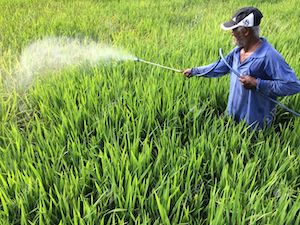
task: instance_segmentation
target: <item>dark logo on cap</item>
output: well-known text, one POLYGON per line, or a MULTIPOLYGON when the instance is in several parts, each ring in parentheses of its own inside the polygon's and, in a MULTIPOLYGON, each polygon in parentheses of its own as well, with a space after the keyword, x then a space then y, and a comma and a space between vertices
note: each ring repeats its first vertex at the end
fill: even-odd
POLYGON ((247 19, 243 21, 244 25, 247 26, 249 25, 249 20, 247 19))

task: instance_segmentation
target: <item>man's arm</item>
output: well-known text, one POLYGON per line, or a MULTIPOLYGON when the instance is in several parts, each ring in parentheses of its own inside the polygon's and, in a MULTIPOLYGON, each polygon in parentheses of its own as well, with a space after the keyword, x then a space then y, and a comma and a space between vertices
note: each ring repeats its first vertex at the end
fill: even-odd
MULTIPOLYGON (((183 74, 187 77, 197 76, 212 77, 219 77, 229 73, 230 70, 229 69, 222 60, 218 60, 218 61, 208 65, 204 66, 197 67, 185 69, 183 72, 183 74)), ((232 64, 233 58, 233 51, 226 56, 226 61, 230 64, 232 64)))
POLYGON ((265 73, 272 79, 270 80, 263 80, 259 78, 256 79, 256 88, 264 93, 268 95, 279 96, 285 96, 292 95, 296 93, 300 92, 300 82, 295 73, 278 52, 274 50, 275 51, 268 55, 266 59, 266 63, 264 69, 265 73))

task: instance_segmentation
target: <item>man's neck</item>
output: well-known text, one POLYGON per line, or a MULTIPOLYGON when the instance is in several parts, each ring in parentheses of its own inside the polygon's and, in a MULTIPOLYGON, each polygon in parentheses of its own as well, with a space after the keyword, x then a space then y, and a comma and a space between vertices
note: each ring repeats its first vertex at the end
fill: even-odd
POLYGON ((260 46, 261 42, 261 40, 259 38, 255 37, 248 40, 250 41, 247 43, 246 44, 243 48, 243 49, 245 53, 249 53, 253 52, 260 46))

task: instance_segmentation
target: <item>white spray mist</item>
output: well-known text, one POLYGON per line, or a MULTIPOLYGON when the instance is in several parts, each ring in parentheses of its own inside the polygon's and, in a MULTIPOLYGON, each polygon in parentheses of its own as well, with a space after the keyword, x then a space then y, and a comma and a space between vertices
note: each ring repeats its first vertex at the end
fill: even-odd
POLYGON ((137 58, 129 54, 122 50, 89 40, 85 40, 63 37, 49 37, 44 39, 35 41, 22 51, 20 58, 19 65, 16 72, 16 87, 20 88, 29 86, 38 76, 40 76, 45 73, 59 70, 69 66, 76 66, 82 64, 87 64, 94 65, 100 62, 108 62, 112 60, 134 60, 137 58))

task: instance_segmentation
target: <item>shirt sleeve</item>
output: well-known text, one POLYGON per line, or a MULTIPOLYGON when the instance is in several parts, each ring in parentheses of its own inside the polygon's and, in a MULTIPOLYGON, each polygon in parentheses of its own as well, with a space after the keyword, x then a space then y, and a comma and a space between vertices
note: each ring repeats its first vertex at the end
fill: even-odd
MULTIPOLYGON (((192 76, 196 76, 213 77, 219 77, 224 75, 230 72, 230 70, 223 61, 219 59, 219 60, 215 62, 205 66, 195 67, 191 69, 191 72, 192 76)), ((225 58, 227 62, 231 65, 232 65, 233 59, 233 51, 231 51, 225 58)))
POLYGON ((257 77, 257 84, 256 88, 264 93, 268 95, 277 96, 285 96, 292 95, 296 93, 300 92, 300 82, 295 73, 278 52, 274 51, 275 52, 267 54, 266 62, 264 68, 265 73, 270 77, 270 80, 264 80, 257 77))

